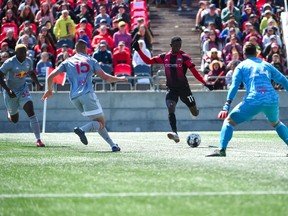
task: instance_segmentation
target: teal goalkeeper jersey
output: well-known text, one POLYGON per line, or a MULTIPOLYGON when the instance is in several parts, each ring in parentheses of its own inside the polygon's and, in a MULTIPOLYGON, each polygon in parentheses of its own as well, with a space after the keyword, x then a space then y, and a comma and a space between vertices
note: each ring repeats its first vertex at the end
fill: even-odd
POLYGON ((25 79, 27 75, 30 71, 33 71, 33 62, 30 58, 26 58, 21 64, 16 57, 17 56, 13 56, 5 61, 1 67, 0 66, 0 71, 5 74, 6 84, 10 89, 16 93, 20 92, 26 87, 26 83, 25 79))
POLYGON ((227 96, 227 100, 233 100, 239 88, 239 85, 243 82, 245 86, 246 90, 246 94, 244 98, 244 102, 253 105, 269 105, 278 104, 278 94, 274 89, 270 80, 274 80, 275 82, 281 84, 288 92, 288 82, 286 77, 273 66, 267 62, 261 59, 254 57, 250 57, 242 62, 236 67, 232 77, 232 84, 230 88, 227 96))
POLYGON ((76 53, 75 55, 67 59, 57 67, 57 70, 61 72, 67 72, 67 77, 70 83, 70 98, 72 99, 89 92, 93 92, 94 91, 92 83, 92 76, 97 70, 101 69, 101 68, 96 60, 90 56, 82 53, 76 53))

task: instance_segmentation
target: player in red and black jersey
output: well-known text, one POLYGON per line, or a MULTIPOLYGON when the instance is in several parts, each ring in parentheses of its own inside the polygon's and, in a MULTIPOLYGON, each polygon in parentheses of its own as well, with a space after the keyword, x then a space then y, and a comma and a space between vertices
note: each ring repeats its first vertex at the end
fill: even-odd
POLYGON ((175 111, 176 106, 179 97, 182 102, 186 104, 190 111, 193 116, 197 116, 199 114, 199 110, 197 108, 195 100, 190 89, 188 81, 186 75, 188 68, 192 73, 196 79, 211 90, 211 86, 207 86, 205 81, 203 77, 195 68, 195 66, 191 59, 189 55, 181 50, 182 41, 180 37, 173 37, 171 40, 171 49, 169 52, 161 54, 158 56, 150 58, 145 55, 141 50, 137 41, 133 43, 133 47, 139 54, 143 61, 147 64, 163 64, 165 69, 167 91, 166 98, 166 105, 168 109, 170 126, 173 132, 167 134, 168 138, 174 140, 177 144, 180 140, 177 131, 175 111))

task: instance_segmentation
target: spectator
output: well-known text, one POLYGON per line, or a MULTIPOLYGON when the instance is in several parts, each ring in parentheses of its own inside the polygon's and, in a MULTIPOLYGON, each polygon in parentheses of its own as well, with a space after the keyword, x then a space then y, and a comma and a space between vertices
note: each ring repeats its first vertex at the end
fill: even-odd
POLYGON ((61 48, 58 48, 62 50, 58 51, 60 50, 57 50, 56 63, 58 66, 59 61, 63 61, 64 57, 64 53, 67 52, 68 52, 68 53, 70 57, 73 53, 73 50, 70 48, 69 48, 67 44, 63 44, 61 48))
POLYGON ((118 24, 119 29, 118 32, 116 32, 113 36, 114 46, 116 47, 119 43, 120 41, 124 41, 126 47, 131 48, 131 44, 132 40, 131 38, 131 34, 127 32, 126 25, 127 24, 123 21, 120 21, 118 24))
POLYGON ((211 50, 207 52, 206 58, 204 60, 204 69, 202 71, 204 72, 205 78, 206 80, 206 77, 209 72, 210 71, 209 66, 210 65, 212 61, 217 60, 217 61, 221 61, 223 66, 223 71, 224 69, 224 60, 223 62, 221 51, 217 50, 217 48, 212 48, 211 50))
POLYGON ((274 53, 272 56, 272 60, 271 64, 283 74, 286 75, 284 72, 284 68, 282 63, 281 62, 281 58, 279 54, 278 53, 274 53))
POLYGON ((270 42, 267 44, 262 53, 262 57, 265 58, 266 58, 269 53, 270 53, 271 47, 272 44, 275 43, 277 44, 277 39, 276 35, 271 35, 270 38, 270 42))
POLYGON ((125 10, 125 11, 129 11, 129 7, 125 4, 124 0, 115 0, 117 1, 113 2, 112 7, 110 8, 112 8, 110 13, 110 17, 113 18, 115 17, 116 19, 116 16, 119 12, 119 7, 120 7, 124 6, 125 10))
POLYGON ((100 43, 100 41, 105 40, 108 45, 109 50, 113 50, 114 46, 114 42, 112 37, 109 34, 107 30, 107 27, 105 25, 101 25, 103 26, 100 26, 100 33, 98 35, 94 36, 91 44, 93 49, 94 49, 95 52, 95 50, 98 46, 100 43))
POLYGON ((253 10, 251 6, 249 5, 248 4, 245 8, 243 13, 242 14, 241 19, 240 23, 241 21, 241 25, 245 22, 249 20, 249 17, 253 14, 253 10))
POLYGON ((133 30, 131 32, 131 38, 133 39, 136 34, 137 33, 138 33, 140 25, 144 24, 146 27, 146 28, 149 32, 152 37, 153 37, 153 33, 149 26, 147 26, 145 25, 145 21, 143 17, 139 17, 138 19, 137 17, 137 24, 133 30))
MULTIPOLYGON (((245 27, 243 31, 242 32, 242 36, 241 40, 244 41, 246 37, 246 36, 255 31, 256 31, 253 26, 250 22, 246 22, 245 25, 245 27)), ((259 35, 259 32, 258 33, 259 35)))
POLYGON ((202 18, 205 14, 209 13, 209 6, 208 2, 202 1, 199 2, 199 7, 196 17, 195 26, 195 30, 200 30, 200 22, 202 18))
MULTIPOLYGON (((36 4, 35 0, 25 0, 24 2, 19 5, 18 9, 18 13, 20 13, 24 10, 26 6, 29 6, 30 9, 34 15, 35 15, 35 14, 39 9, 38 5, 36 4)), ((34 23, 34 18, 33 21, 34 23)))
POLYGON ((241 39, 242 35, 241 31, 237 27, 237 22, 233 19, 231 19, 226 22, 227 25, 228 26, 224 28, 221 32, 219 37, 222 41, 223 42, 225 43, 227 38, 227 37, 231 36, 228 34, 230 34, 230 30, 233 29, 235 30, 238 38, 241 39))
MULTIPOLYGON (((138 65, 145 65, 151 67, 151 65, 146 64, 142 59, 138 53, 139 52, 135 52, 133 53, 132 64, 133 68, 134 68, 138 65)), ((146 47, 145 41, 140 39, 139 41, 138 39, 139 46, 142 51, 147 57, 151 58, 151 54, 149 50, 146 47)))
POLYGON ((221 13, 221 19, 223 24, 227 22, 229 19, 234 18, 238 24, 239 23, 241 22, 241 15, 240 10, 236 7, 235 6, 233 0, 228 0, 227 3, 227 7, 224 8, 221 13))
POLYGON ((64 51, 59 55, 59 59, 58 57, 56 61, 56 66, 58 67, 61 63, 71 56, 69 53, 70 52, 64 51))
POLYGON ((110 16, 106 13, 106 7, 104 6, 100 6, 100 12, 95 18, 94 26, 97 28, 101 27, 100 26, 100 21, 103 19, 105 19, 108 26, 111 27, 111 20, 110 16))
POLYGON ((214 90, 223 89, 224 89, 225 83, 225 78, 220 78, 221 76, 225 76, 225 72, 222 68, 222 62, 215 60, 213 60, 211 64, 209 66, 210 71, 209 71, 207 79, 207 83, 208 85, 212 85, 214 90))
POLYGON ((12 9, 8 9, 5 14, 5 15, 1 20, 1 24, 9 23, 13 23, 17 25, 18 25, 18 21, 16 17, 16 14, 13 14, 13 13, 12 9))
POLYGON ((264 48, 265 48, 270 44, 271 40, 271 38, 276 38, 277 44, 281 47, 282 47, 282 43, 281 38, 277 35, 275 33, 275 29, 273 27, 269 26, 268 26, 266 30, 266 33, 263 38, 262 41, 264 48))
MULTIPOLYGON (((246 22, 250 22, 254 28, 259 34, 260 32, 260 26, 258 18, 256 14, 251 14, 249 17, 248 21, 246 22)), ((243 24, 242 27, 243 29, 243 24)), ((245 29, 245 26, 244 27, 245 29)))
POLYGON ((235 36, 238 43, 241 43, 241 39, 242 35, 241 31, 238 29, 238 32, 235 28, 231 28, 230 27, 229 32, 228 36, 227 36, 225 41, 224 42, 225 44, 230 42, 231 38, 231 37, 235 36))
POLYGON ((209 35, 209 39, 204 42, 202 52, 203 50, 203 55, 206 55, 207 51, 211 50, 212 48, 216 48, 218 50, 222 50, 222 43, 221 43, 219 38, 217 37, 215 32, 214 31, 210 31, 209 35))
POLYGON ((36 56, 41 53, 41 48, 43 44, 49 45, 48 46, 48 52, 52 55, 56 54, 55 53, 55 50, 54 50, 52 45, 50 43, 47 37, 41 33, 39 33, 37 39, 37 43, 34 48, 35 54, 36 56))
POLYGON ((2 4, 2 10, 0 12, 0 19, 2 20, 3 17, 7 16, 7 11, 10 9, 12 12, 12 16, 15 16, 15 18, 18 14, 18 10, 16 4, 12 1, 14 0, 9 0, 6 2, 6 6, 5 4, 3 8, 3 5, 4 1, 2 4))
POLYGON ((48 4, 48 3, 45 2, 41 4, 40 9, 36 14, 35 19, 35 23, 37 23, 40 28, 48 21, 50 21, 50 23, 54 24, 55 20, 54 21, 54 17, 50 8, 48 4))
POLYGON ((105 40, 102 40, 99 45, 99 49, 93 53, 93 58, 95 58, 98 62, 103 70, 107 73, 111 74, 112 70, 113 72, 112 65, 112 53, 107 48, 107 44, 105 40))
POLYGON ((260 46, 260 49, 262 49, 262 35, 261 35, 253 28, 250 33, 251 34, 248 34, 245 38, 243 42, 244 44, 248 41, 250 41, 250 37, 255 37, 258 45, 260 46))
POLYGON ((10 49, 7 42, 2 42, 1 44, 1 48, 0 53, 4 53, 4 52, 9 54, 9 57, 11 57, 15 55, 15 51, 12 49, 10 49))
POLYGON ((93 24, 93 18, 89 12, 88 7, 86 4, 81 4, 80 9, 80 14, 79 12, 76 16, 77 18, 77 23, 79 23, 82 18, 86 18, 87 22, 91 24, 92 26, 93 24))
POLYGON ((69 13, 70 18, 75 22, 73 23, 77 23, 78 22, 78 18, 77 17, 73 11, 73 9, 71 8, 69 3, 62 3, 57 12, 56 13, 56 20, 57 20, 62 16, 62 12, 65 10, 67 10, 69 13))
POLYGON ((87 46, 90 50, 92 48, 91 44, 90 39, 87 35, 84 29, 80 28, 82 29, 79 29, 79 36, 77 40, 81 39, 82 40, 86 41, 87 46))
POLYGON ((237 39, 235 35, 231 37, 229 43, 226 44, 223 50, 223 55, 226 56, 230 53, 231 53, 236 49, 242 56, 242 47, 237 41, 237 39))
MULTIPOLYGON (((29 47, 31 47, 31 49, 34 49, 34 47, 36 44, 37 40, 32 31, 29 27, 25 27, 23 30, 23 34, 22 32, 21 35, 18 39, 17 44, 19 44, 23 43, 23 37, 26 35, 28 35, 28 39, 29 47)), ((28 49, 29 51, 29 48, 28 49)))
POLYGON ((151 53, 152 49, 152 45, 153 39, 151 34, 150 33, 150 32, 147 27, 143 24, 141 25, 140 26, 138 32, 134 37, 132 42, 133 42, 138 38, 144 40, 144 41, 146 45, 146 47, 151 53))
POLYGON ((54 36, 52 32, 51 34, 51 28, 50 30, 47 26, 47 22, 46 25, 42 26, 39 33, 40 33, 46 37, 49 43, 47 44, 51 44, 51 45, 53 48, 53 50, 56 50, 56 41, 57 43, 55 36, 54 36))
POLYGON ((280 36, 280 31, 279 33, 278 25, 273 18, 269 18, 267 22, 268 22, 268 26, 264 29, 262 34, 263 36, 265 35, 268 28, 271 27, 273 28, 276 35, 280 36))
POLYGON ((90 14, 94 16, 93 6, 92 3, 94 1, 88 0, 79 0, 81 1, 76 1, 77 6, 76 6, 74 10, 74 14, 79 14, 81 10, 81 7, 84 3, 87 7, 87 9, 89 13, 90 14))
POLYGON ((213 22, 209 22, 208 27, 207 27, 210 31, 214 31, 217 37, 221 36, 220 35, 220 30, 218 29, 217 28, 216 24, 213 22))
MULTIPOLYGON (((47 68, 51 68, 53 67, 52 63, 49 59, 49 53, 47 52, 43 52, 39 55, 41 55, 41 59, 40 60, 36 65, 36 73, 38 77, 46 77, 46 72, 47 68)), ((45 80, 44 81, 45 83, 45 80)))
POLYGON ((36 54, 35 61, 35 62, 39 62, 41 58, 41 54, 44 52, 47 52, 49 56, 49 59, 54 67, 55 63, 55 59, 54 55, 53 55, 48 51, 49 47, 48 45, 44 43, 44 44, 41 45, 41 51, 37 56, 36 54))
MULTIPOLYGON (((186 9, 187 11, 191 11, 192 10, 191 7, 191 0, 186 0, 186 5, 187 5, 186 9)), ((177 0, 177 4, 178 8, 177 11, 182 11, 182 0, 177 0)))
POLYGON ((57 20, 53 30, 54 34, 58 40, 61 39, 65 38, 66 39, 70 39, 72 42, 75 37, 76 29, 74 21, 73 21, 69 15, 69 11, 68 10, 64 10, 63 9, 62 14, 58 20, 57 20))
POLYGON ((22 11, 21 11, 19 19, 20 23, 22 23, 27 20, 31 22, 32 23, 36 22, 35 21, 35 15, 31 9, 29 5, 26 5, 22 11))
POLYGON ((6 36, 3 41, 3 42, 7 42, 8 43, 8 47, 13 50, 15 49, 16 43, 17 42, 15 38, 14 39, 14 34, 13 30, 9 29, 6 34, 6 36))
POLYGON ((201 28, 204 29, 208 26, 209 23, 211 22, 215 23, 215 24, 220 31, 222 30, 222 24, 221 19, 217 13, 216 14, 216 9, 217 9, 215 5, 216 4, 210 4, 209 7, 209 13, 205 14, 202 18, 200 22, 201 28))
POLYGON ((229 65, 229 70, 226 75, 225 82, 225 86, 226 84, 227 89, 229 89, 232 83, 232 78, 234 71, 236 67, 239 63, 236 61, 231 61, 229 65))
POLYGON ((125 43, 124 41, 120 41, 118 45, 118 47, 119 49, 113 53, 112 58, 113 63, 113 67, 114 69, 117 64, 127 64, 131 65, 131 60, 130 53, 126 50, 125 49, 125 43))
POLYGON ((282 58, 281 55, 282 57, 281 49, 280 51, 279 47, 277 43, 273 43, 272 42, 270 51, 266 59, 267 62, 271 63, 272 61, 272 57, 274 54, 278 54, 280 58, 280 63, 284 64, 282 63, 284 63, 282 58))
POLYGON ((205 28, 203 32, 202 32, 200 36, 201 44, 202 49, 203 47, 204 42, 208 40, 210 35, 210 29, 206 28, 205 28))
POLYGON ((0 62, 0 66, 2 66, 2 65, 9 57, 9 53, 7 52, 0 52, 0 58, 1 58, 0 62))
POLYGON ((268 21, 270 18, 274 20, 274 22, 277 22, 273 19, 271 10, 266 10, 264 13, 264 17, 262 19, 260 23, 260 32, 262 35, 264 30, 268 25, 268 21))
POLYGON ((237 49, 232 49, 231 52, 226 55, 225 60, 226 65, 229 65, 231 61, 234 61, 239 62, 243 60, 243 57, 241 53, 242 53, 242 49, 241 51, 237 49))
POLYGON ((92 30, 93 28, 91 24, 89 23, 88 22, 86 18, 82 18, 80 21, 80 23, 76 25, 76 34, 79 35, 79 29, 84 29, 86 33, 89 38, 92 38, 92 30))
POLYGON ((127 11, 125 5, 122 4, 118 6, 118 13, 116 15, 116 19, 120 21, 123 21, 129 25, 130 28, 130 15, 128 13, 128 9, 127 11))

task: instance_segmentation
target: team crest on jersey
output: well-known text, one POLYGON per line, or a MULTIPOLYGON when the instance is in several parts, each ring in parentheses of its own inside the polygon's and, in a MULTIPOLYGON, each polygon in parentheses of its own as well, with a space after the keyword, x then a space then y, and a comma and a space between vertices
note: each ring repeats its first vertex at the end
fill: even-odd
POLYGON ((20 78, 26 77, 27 73, 28 72, 23 71, 19 72, 19 73, 14 76, 20 78))

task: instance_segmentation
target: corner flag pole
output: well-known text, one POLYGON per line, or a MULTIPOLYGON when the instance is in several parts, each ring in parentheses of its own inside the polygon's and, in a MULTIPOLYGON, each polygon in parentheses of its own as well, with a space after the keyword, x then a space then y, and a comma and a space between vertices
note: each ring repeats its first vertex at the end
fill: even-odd
MULTIPOLYGON (((47 106, 47 99, 45 99, 44 102, 43 110, 43 114, 42 129, 42 133, 45 133, 46 129, 46 122, 47 106)), ((49 76, 48 72, 49 68, 46 68, 45 84, 45 93, 48 89, 48 74, 49 76)))

